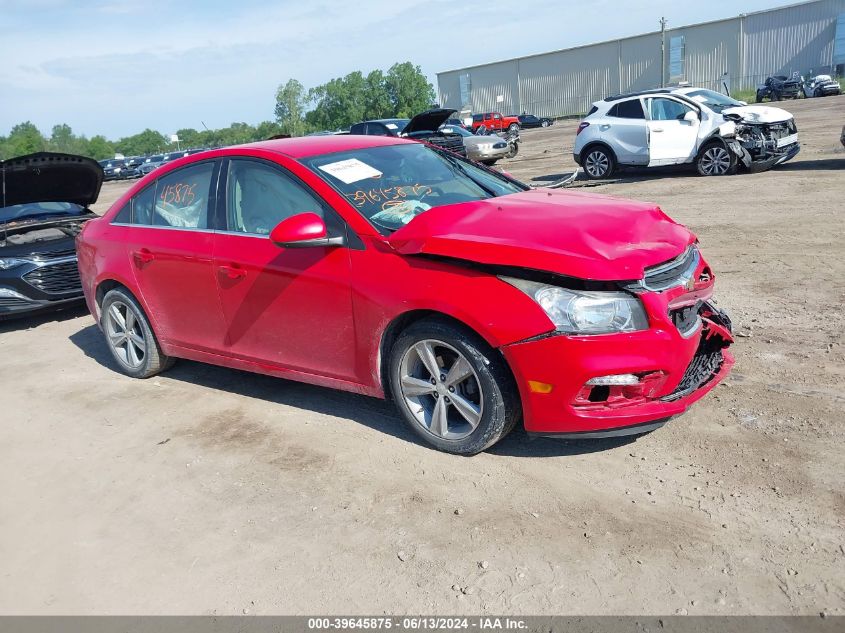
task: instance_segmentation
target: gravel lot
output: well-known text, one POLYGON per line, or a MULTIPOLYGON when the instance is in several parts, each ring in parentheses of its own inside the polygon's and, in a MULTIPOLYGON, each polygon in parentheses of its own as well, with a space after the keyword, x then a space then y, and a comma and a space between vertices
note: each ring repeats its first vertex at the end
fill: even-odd
MULTIPOLYGON (((82 310, 0 324, 0 613, 5 614, 319 614, 323 613, 708 614, 845 614, 845 344, 845 251, 843 233, 845 155, 838 139, 845 117, 845 97, 777 104, 796 113, 803 150, 796 160, 769 173, 709 179, 686 172, 630 172, 594 191, 656 202, 696 231, 718 278, 717 295, 737 325, 736 368, 727 383, 663 429, 635 440, 581 441, 529 440, 520 430, 486 454, 464 459, 436 452, 416 443, 388 404, 365 397, 189 362, 144 382, 117 373, 91 317, 82 310)), ((520 155, 502 167, 523 179, 550 179, 571 169, 575 121, 525 133, 520 155)), ((105 209, 128 185, 105 184, 99 208, 105 209)))

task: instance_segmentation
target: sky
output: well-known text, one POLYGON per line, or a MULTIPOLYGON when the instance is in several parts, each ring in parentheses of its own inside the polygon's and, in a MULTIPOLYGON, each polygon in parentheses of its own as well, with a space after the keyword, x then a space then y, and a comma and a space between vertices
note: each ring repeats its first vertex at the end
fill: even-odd
POLYGON ((294 77, 309 88, 356 70, 388 69, 395 62, 410 61, 420 66, 436 87, 436 72, 658 30, 658 19, 665 15, 671 28, 791 4, 794 0, 708 0, 704 2, 679 2, 675 0, 533 0, 526 2, 487 0, 173 0, 0 0, 0 123, 0 135, 6 135, 13 125, 30 119, 47 135, 54 124, 68 123, 77 134, 102 134, 113 140, 149 128, 168 134, 182 128, 218 128, 241 121, 253 124, 273 118, 276 87, 294 77))

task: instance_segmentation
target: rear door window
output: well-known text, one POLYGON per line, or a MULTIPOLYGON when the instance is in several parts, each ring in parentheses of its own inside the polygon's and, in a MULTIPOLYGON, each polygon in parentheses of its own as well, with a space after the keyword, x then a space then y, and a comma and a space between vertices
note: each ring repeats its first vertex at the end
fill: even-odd
POLYGON ((644 119, 645 117, 642 105, 639 99, 635 99, 627 101, 621 102, 613 106, 608 113, 608 116, 633 119, 644 119))
POLYGON ((205 162, 177 170, 162 177, 157 182, 152 224, 171 227, 205 229, 209 227, 209 204, 214 166, 214 162, 205 162))

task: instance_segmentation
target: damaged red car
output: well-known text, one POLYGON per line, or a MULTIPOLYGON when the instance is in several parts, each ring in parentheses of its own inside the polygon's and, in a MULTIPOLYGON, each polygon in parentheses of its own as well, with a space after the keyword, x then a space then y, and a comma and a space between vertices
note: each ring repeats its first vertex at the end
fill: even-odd
POLYGON ((698 249, 696 237, 653 205, 570 191, 536 189, 450 153, 422 143, 391 137, 327 136, 272 141, 205 152, 174 161, 135 184, 102 218, 89 221, 76 241, 85 297, 120 370, 143 379, 167 368, 179 357, 392 399, 409 427, 430 445, 452 453, 473 454, 490 447, 520 423, 530 434, 576 438, 637 434, 653 430, 683 411, 713 388, 732 366, 730 320, 712 301, 714 275, 698 249))

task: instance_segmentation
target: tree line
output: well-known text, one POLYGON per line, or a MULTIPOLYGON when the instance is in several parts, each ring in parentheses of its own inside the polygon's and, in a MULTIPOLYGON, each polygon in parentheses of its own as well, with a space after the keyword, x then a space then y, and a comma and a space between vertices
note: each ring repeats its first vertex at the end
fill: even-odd
MULTIPOLYGON (((435 91, 418 66, 406 62, 393 64, 386 72, 374 70, 365 75, 360 70, 307 90, 297 79, 291 79, 277 88, 274 121, 265 121, 255 125, 234 122, 228 127, 214 130, 186 128, 175 131, 181 148, 225 146, 263 140, 282 134, 298 136, 317 131, 333 131, 347 128, 352 124, 363 120, 382 118, 408 118, 429 108, 435 99, 435 91)), ((0 135, 0 160, 41 151, 49 151, 83 155, 99 160, 114 157, 117 153, 129 156, 156 154, 176 150, 178 145, 160 132, 150 129, 113 141, 102 135, 88 136, 75 134, 68 124, 55 124, 49 135, 45 135, 30 120, 14 126, 7 137, 0 135)))

